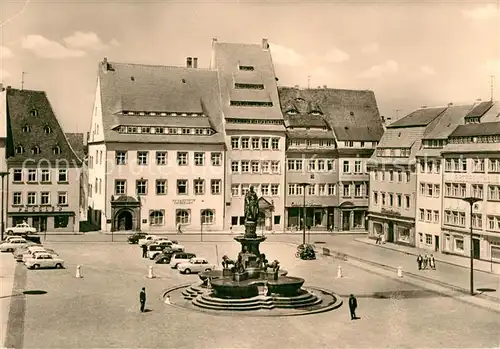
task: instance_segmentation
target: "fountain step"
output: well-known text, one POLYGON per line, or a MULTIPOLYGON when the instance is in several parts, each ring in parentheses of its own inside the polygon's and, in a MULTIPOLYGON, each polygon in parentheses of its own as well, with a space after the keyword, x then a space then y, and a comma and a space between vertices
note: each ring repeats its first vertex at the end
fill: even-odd
POLYGON ((222 304, 226 304, 229 302, 233 304, 250 304, 255 302, 258 298, 253 298, 235 299, 231 299, 214 297, 209 294, 205 294, 201 296, 201 297, 205 299, 209 299, 210 301, 217 302, 222 304))
POLYGON ((237 307, 227 304, 229 305, 217 305, 206 303, 200 301, 198 297, 192 300, 192 301, 196 306, 207 309, 216 310, 237 311, 248 311, 257 310, 261 309, 261 305, 257 304, 253 305, 248 305, 244 307, 237 307))
POLYGON ((313 306, 321 303, 323 301, 320 299, 314 299, 316 300, 311 300, 307 302, 295 303, 274 303, 275 307, 280 308, 299 308, 313 306))
POLYGON ((213 301, 211 299, 202 297, 199 297, 195 299, 200 303, 202 304, 216 306, 220 306, 224 307, 229 306, 237 308, 242 308, 249 307, 260 306, 260 302, 259 301, 255 301, 250 303, 243 304, 239 303, 234 303, 229 300, 227 302, 213 301))

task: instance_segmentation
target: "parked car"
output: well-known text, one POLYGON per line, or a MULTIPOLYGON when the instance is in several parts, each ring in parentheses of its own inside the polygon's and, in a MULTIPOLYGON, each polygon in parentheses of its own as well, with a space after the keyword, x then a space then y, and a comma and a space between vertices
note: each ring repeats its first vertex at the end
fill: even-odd
POLYGON ((39 246, 41 247, 42 245, 30 243, 29 240, 27 244, 17 248, 13 251, 13 256, 16 261, 20 261, 20 262, 24 259, 22 259, 22 255, 27 252, 28 248, 32 246, 39 246), (19 259, 20 257, 20 260, 19 259))
POLYGON ((8 242, 6 242, 2 244, 0 244, 0 251, 3 252, 13 252, 16 248, 26 246, 28 242, 27 241, 26 239, 18 237, 19 238, 12 239, 8 242))
POLYGON ((39 253, 30 258, 28 258, 25 263, 26 267, 30 269, 47 268, 64 268, 64 261, 57 257, 55 257, 50 254, 46 253, 39 253))
POLYGON ((207 260, 205 258, 197 257, 193 257, 195 258, 191 258, 188 262, 186 262, 178 264, 177 268, 181 274, 182 273, 187 274, 200 272, 207 271, 215 269, 215 264, 209 264, 207 260))
POLYGON ((159 254, 154 258, 155 264, 169 264, 171 260, 172 255, 176 252, 172 251, 168 251, 168 252, 163 251, 163 252, 159 254))
POLYGON ((159 238, 155 235, 146 235, 146 236, 138 240, 138 245, 141 247, 149 242, 153 242, 155 240, 159 238))
POLYGON ((165 247, 164 245, 158 244, 149 244, 147 248, 147 256, 149 259, 153 259, 158 255, 162 253, 165 247))
POLYGON ((146 234, 142 232, 136 232, 127 238, 128 242, 131 244, 138 244, 139 240, 145 238, 147 234, 146 234))
POLYGON ((37 232, 36 228, 32 227, 28 224, 24 222, 25 223, 22 223, 18 224, 14 227, 7 228, 6 233, 9 235, 17 235, 32 234, 36 234, 37 232))
POLYGON ((13 239, 17 239, 20 237, 12 235, 11 236, 7 236, 1 243, 2 244, 4 243, 9 242, 13 239))
MULTIPOLYGON (((46 249, 42 246, 31 246, 30 248, 29 246, 25 252, 26 253, 21 254, 20 258, 22 262, 25 262, 27 258, 32 257, 33 253, 36 252, 46 252, 46 249)), ((19 261, 19 257, 15 260, 19 261)))
POLYGON ((178 264, 182 263, 187 262, 192 258, 196 257, 196 254, 187 252, 176 252, 174 253, 173 253, 171 258, 170 263, 169 263, 172 269, 176 269, 178 265, 178 264))

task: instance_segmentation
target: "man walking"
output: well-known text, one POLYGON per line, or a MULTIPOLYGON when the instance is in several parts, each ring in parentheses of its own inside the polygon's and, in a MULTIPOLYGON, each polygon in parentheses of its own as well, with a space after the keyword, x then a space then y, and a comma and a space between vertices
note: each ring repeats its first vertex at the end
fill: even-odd
POLYGON ((434 254, 431 254, 429 260, 429 264, 432 270, 436 270, 435 259, 433 255, 434 254))
POLYGON ((142 258, 147 258, 147 252, 148 248, 147 245, 142 245, 142 258))
POLYGON ((351 320, 356 320, 357 318, 355 313, 357 306, 357 300, 352 293, 349 298, 349 307, 351 318, 351 320))
POLYGON ((423 269, 425 270, 427 267, 429 259, 427 255, 428 254, 425 254, 423 260, 423 269))
POLYGON ((418 270, 421 270, 422 268, 423 258, 420 253, 417 257, 418 270))
POLYGON ((178 223, 177 224, 177 232, 178 234, 182 234, 183 233, 181 229, 182 226, 180 222, 178 223))
POLYGON ((143 287, 140 293, 140 308, 141 312, 143 312, 145 311, 146 295, 145 287, 143 287))

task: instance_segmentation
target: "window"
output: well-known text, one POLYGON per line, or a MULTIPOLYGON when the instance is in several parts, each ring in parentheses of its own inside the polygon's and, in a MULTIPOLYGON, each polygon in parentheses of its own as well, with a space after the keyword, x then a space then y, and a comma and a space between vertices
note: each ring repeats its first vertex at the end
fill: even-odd
POLYGON ((159 195, 166 195, 167 193, 167 180, 165 179, 158 179, 157 178, 155 188, 156 186, 156 194, 159 195))
POLYGON ((58 192, 58 205, 62 206, 67 205, 68 205, 67 196, 67 192, 58 192))
POLYGON ((433 190, 434 186, 431 184, 427 184, 427 196, 432 197, 433 197, 434 194, 433 190))
POLYGON ((177 180, 177 194, 180 195, 187 195, 188 193, 188 185, 187 180, 182 179, 178 179, 180 180, 177 180))
POLYGON ((154 210, 150 211, 149 219, 150 225, 156 226, 160 226, 164 225, 164 210, 154 210))
POLYGON ((186 152, 177 152, 177 164, 180 166, 187 166, 188 164, 188 153, 186 152))
POLYGON ((25 125, 24 127, 23 125, 22 131, 26 133, 31 132, 31 126, 27 125, 25 125))
POLYGON ((188 210, 181 209, 177 209, 179 210, 176 210, 176 223, 181 224, 189 224, 190 220, 190 215, 188 210))
POLYGON ((36 193, 34 192, 28 192, 27 197, 27 205, 36 205, 36 193))
POLYGON ((222 164, 222 153, 218 152, 212 152, 211 155, 211 162, 212 166, 221 166, 222 164))
POLYGON ((297 195, 297 184, 288 184, 288 195, 293 196, 297 195))
POLYGON ((345 147, 354 147, 354 142, 352 141, 345 141, 344 143, 345 147))
POLYGON ((373 197, 374 205, 378 205, 378 192, 373 191, 375 192, 373 192, 373 197))
POLYGON ((37 170, 35 169, 29 169, 28 172, 28 182, 32 183, 37 181, 37 170))
POLYGON ((316 169, 316 160, 312 159, 314 160, 308 160, 308 171, 310 172, 314 172, 316 169))
POLYGON ((424 197, 425 193, 425 185, 424 183, 420 183, 420 191, 421 195, 423 195, 424 197))
POLYGON ((425 241, 426 245, 432 245, 432 235, 430 234, 425 234, 425 241))
POLYGON ((214 195, 220 195, 221 193, 221 180, 219 179, 212 179, 211 182, 211 194, 214 195))
POLYGON ((440 171, 441 161, 439 160, 437 160, 435 164, 435 173, 440 173, 440 171))
POLYGON ((483 199, 483 185, 481 184, 473 184, 471 185, 472 195, 470 196, 477 198, 483 199))
POLYGON ((195 152, 194 155, 194 162, 195 166, 204 166, 205 162, 205 153, 201 152, 195 152))
POLYGON ((349 173, 350 171, 349 165, 349 161, 343 161, 343 173, 349 173))
POLYGON ((41 172, 41 182, 44 183, 49 183, 50 181, 50 173, 49 169, 42 169, 41 172))
POLYGON ((327 167, 327 171, 333 171, 334 169, 334 161, 333 159, 329 159, 326 161, 327 167))
POLYGON ((439 211, 435 210, 434 211, 434 221, 435 223, 439 223, 439 215, 440 215, 439 211))
POLYGON ((262 138, 262 149, 269 149, 269 143, 270 139, 268 138, 262 138))
POLYGON ((241 140, 241 149, 249 149, 250 138, 248 137, 242 137, 241 140))
POLYGON ((40 203, 42 205, 49 205, 50 203, 50 192, 41 192, 40 203))
POLYGON ((140 179, 142 180, 136 180, 136 194, 139 195, 147 195, 147 180, 140 179))
POLYGON ((260 171, 260 165, 259 161, 251 161, 251 167, 252 173, 259 173, 260 171))
POLYGON ((419 209, 419 216, 421 221, 424 221, 425 217, 425 210, 423 209, 419 209))
POLYGON ((500 186, 498 185, 488 185, 488 200, 491 201, 500 201, 500 186))
POLYGON ((309 185, 308 188, 308 195, 314 196, 315 194, 316 196, 316 186, 314 185, 309 185))
POLYGON ((430 210, 426 210, 426 221, 428 222, 432 222, 432 211, 430 210))
POLYGON ((211 210, 206 209, 201 212, 201 220, 202 224, 213 224, 215 221, 215 216, 213 211, 211 210))
POLYGON ((146 151, 141 151, 137 152, 137 164, 140 165, 147 165, 148 163, 148 152, 146 151))
POLYGON ((280 172, 280 165, 279 161, 272 161, 271 164, 271 169, 272 173, 277 174, 281 173, 280 172))
POLYGON ((481 229, 482 227, 482 215, 480 214, 472 214, 472 227, 475 228, 481 229))
POLYGON ((23 174, 22 169, 14 169, 13 174, 13 182, 22 182, 23 178, 23 174))
POLYGON ((488 172, 492 173, 496 173, 500 172, 500 159, 488 159, 488 172))
POLYGON ((231 164, 231 172, 234 173, 238 173, 239 171, 239 161, 232 161, 231 164))
POLYGON ((256 137, 253 137, 251 141, 252 141, 252 149, 259 149, 260 147, 260 138, 256 137))
POLYGON ((393 182, 394 180, 394 174, 392 170, 390 171, 389 172, 389 182, 393 182))
POLYGON ((409 195, 405 195, 405 209, 408 209, 406 210, 410 209, 410 197, 409 195))
MULTIPOLYGON (((125 151, 116 151, 115 154, 115 160, 117 165, 124 165, 126 164, 127 152, 125 151)), ((96 157, 96 162, 97 160, 97 155, 96 157)))
POLYGON ((454 239, 455 245, 455 250, 464 252, 464 240, 462 239, 456 238, 454 239))
POLYGON ((239 196, 240 189, 240 185, 238 184, 232 184, 231 189, 231 195, 234 196, 239 196))
POLYGON ((410 172, 406 172, 406 182, 409 183, 410 181, 410 172))
MULTIPOLYGON (((156 154, 156 164, 159 165, 166 165, 167 163, 167 152, 163 151, 157 151, 156 154)), ((156 210, 155 212, 157 212, 156 210)))
POLYGON ((386 204, 386 195, 385 193, 381 193, 381 202, 382 206, 385 206, 386 204))
POLYGON ((269 196, 270 194, 270 185, 268 184, 261 184, 261 195, 264 196, 269 196))
POLYGON ((343 187, 343 197, 350 197, 350 185, 348 184, 344 184, 343 187))
POLYGON ((245 173, 249 173, 250 171, 250 161, 244 160, 242 161, 241 162, 241 172, 245 173))
POLYGON ((54 155, 58 155, 61 154, 61 148, 58 146, 54 146, 52 150, 54 155))
POLYGON ((427 162, 427 173, 432 173, 433 171, 433 162, 429 161, 431 162, 427 162))
MULTIPOLYGON (((362 173, 361 166, 361 161, 355 161, 354 173, 362 173)), ((345 165, 345 162, 344 163, 345 165)))
POLYGON ((325 196, 326 194, 326 184, 318 184, 318 195, 321 196, 325 196))
POLYGON ((193 181, 194 187, 194 194, 197 195, 204 195, 205 191, 205 181, 202 179, 196 179, 193 181))
POLYGON ((319 171, 321 172, 325 170, 325 160, 319 159, 321 160, 317 160, 318 170, 319 171))
POLYGON ((69 182, 68 181, 68 170, 66 169, 59 169, 58 172, 58 182, 65 183, 69 182))
POLYGON ((278 196, 279 194, 279 184, 271 184, 271 195, 274 196, 278 196))
POLYGON ((403 175, 401 171, 398 171, 398 182, 401 183, 403 182, 403 175))
POLYGON ((361 197, 362 195, 361 185, 359 184, 355 184, 355 194, 354 192, 355 197, 361 197))
POLYGON ((16 146, 16 151, 15 149, 16 154, 22 154, 24 153, 24 149, 21 145, 17 145, 19 146, 16 146))
POLYGON ((239 149, 239 137, 231 137, 231 145, 232 149, 239 149))
POLYGON ((402 196, 401 194, 397 194, 397 207, 401 208, 402 206, 402 196))
POLYGON ((13 205, 22 205, 22 193, 20 192, 14 192, 13 195, 13 205))
POLYGON ((334 183, 329 183, 328 186, 328 195, 332 196, 336 195, 336 184, 334 183))
POLYGON ((476 172, 484 172, 485 169, 484 164, 484 159, 474 159, 473 164, 473 171, 476 172))
POLYGON ((440 197, 440 185, 438 184, 434 184, 434 197, 440 197))
POLYGON ((125 195, 126 193, 126 180, 115 180, 115 195, 125 195))
POLYGON ((394 205, 394 196, 391 192, 389 195, 389 207, 393 207, 394 205))
POLYGON ((273 150, 279 150, 279 138, 272 138, 271 142, 271 146, 273 150))

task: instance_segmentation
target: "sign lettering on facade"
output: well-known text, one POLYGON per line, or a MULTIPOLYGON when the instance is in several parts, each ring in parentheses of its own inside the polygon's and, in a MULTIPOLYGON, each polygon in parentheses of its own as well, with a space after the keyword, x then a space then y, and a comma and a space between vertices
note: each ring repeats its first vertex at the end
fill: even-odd
MULTIPOLYGON (((324 206, 318 203, 310 202, 306 202, 305 205, 306 207, 321 207, 324 206)), ((299 203, 292 203, 291 207, 303 207, 304 205, 299 203)))
POLYGON ((173 199, 173 204, 180 205, 189 205, 194 203, 195 199, 173 199))
POLYGON ((382 213, 398 216, 402 216, 400 215, 402 214, 396 211, 390 210, 383 208, 381 210, 382 213))

